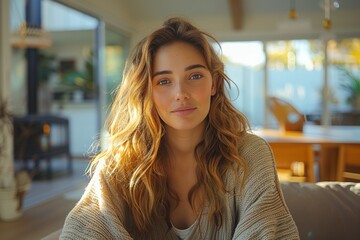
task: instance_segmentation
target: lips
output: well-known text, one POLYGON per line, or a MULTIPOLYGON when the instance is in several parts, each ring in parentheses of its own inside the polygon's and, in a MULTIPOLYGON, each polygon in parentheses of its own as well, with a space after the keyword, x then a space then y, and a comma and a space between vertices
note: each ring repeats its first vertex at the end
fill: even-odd
POLYGON ((195 108, 197 107, 185 106, 184 107, 180 107, 173 110, 170 112, 172 113, 180 115, 186 115, 190 114, 197 109, 195 108))

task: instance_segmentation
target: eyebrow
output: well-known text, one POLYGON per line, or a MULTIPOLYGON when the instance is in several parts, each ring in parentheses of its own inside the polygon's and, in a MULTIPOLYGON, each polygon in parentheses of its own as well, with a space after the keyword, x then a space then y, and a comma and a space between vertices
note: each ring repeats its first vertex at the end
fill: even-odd
POLYGON ((185 68, 185 71, 187 71, 197 68, 202 68, 206 69, 206 67, 204 65, 200 64, 194 64, 196 65, 191 65, 185 68))
MULTIPOLYGON (((185 71, 187 71, 197 68, 202 68, 207 69, 204 65, 200 64, 193 64, 195 65, 191 65, 185 68, 185 71)), ((154 73, 153 76, 154 77, 160 75, 170 74, 173 72, 169 70, 165 70, 163 71, 159 71, 154 73)))

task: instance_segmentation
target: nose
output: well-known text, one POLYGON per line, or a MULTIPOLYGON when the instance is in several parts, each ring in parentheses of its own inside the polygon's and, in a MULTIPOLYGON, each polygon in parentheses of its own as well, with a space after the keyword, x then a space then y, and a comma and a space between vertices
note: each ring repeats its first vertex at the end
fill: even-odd
POLYGON ((176 92, 175 96, 177 101, 179 101, 186 100, 190 98, 189 92, 188 92, 186 87, 185 84, 180 82, 181 83, 178 83, 176 88, 176 92))

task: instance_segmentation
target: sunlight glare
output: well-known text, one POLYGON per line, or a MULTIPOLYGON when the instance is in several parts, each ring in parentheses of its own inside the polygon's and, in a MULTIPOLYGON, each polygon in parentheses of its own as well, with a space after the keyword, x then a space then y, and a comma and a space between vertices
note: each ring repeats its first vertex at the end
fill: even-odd
POLYGON ((258 66, 264 64, 265 60, 265 55, 263 51, 262 42, 257 42, 251 41, 253 42, 221 42, 222 53, 225 58, 229 61, 233 63, 242 65, 250 67, 258 66))

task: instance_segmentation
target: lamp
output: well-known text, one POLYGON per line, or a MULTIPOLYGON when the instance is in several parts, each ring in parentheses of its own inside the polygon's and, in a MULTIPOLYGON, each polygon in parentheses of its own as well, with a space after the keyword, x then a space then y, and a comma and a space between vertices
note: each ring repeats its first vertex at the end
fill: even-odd
POLYGON ((336 0, 324 0, 320 5, 324 10, 324 18, 322 24, 324 29, 330 29, 332 25, 331 18, 331 10, 335 10, 341 7, 338 1, 336 0))
MULTIPOLYGON (((11 35, 10 42, 12 47, 19 48, 47 48, 51 46, 52 44, 52 39, 50 33, 40 27, 35 27, 29 26, 29 24, 24 20, 20 25, 18 29, 11 33, 11 35)), ((19 9, 16 10, 18 10, 19 17, 21 20, 21 15, 19 9)), ((15 5, 16 3, 18 1, 15 1, 15 5)), ((18 8, 18 6, 15 7, 18 8)))
POLYGON ((324 0, 324 14, 325 12, 324 17, 323 22, 322 22, 324 29, 330 29, 331 27, 331 22, 330 15, 331 11, 330 6, 330 0, 324 0))
POLYGON ((296 10, 295 1, 296 0, 290 0, 290 9, 288 15, 290 19, 295 20, 297 18, 298 14, 296 10))
POLYGON ((44 30, 44 29, 32 27, 27 26, 27 23, 24 21, 21 25, 18 31, 13 32, 11 35, 11 46, 17 48, 49 48, 52 44, 52 39, 50 33, 44 30))

